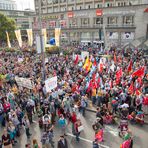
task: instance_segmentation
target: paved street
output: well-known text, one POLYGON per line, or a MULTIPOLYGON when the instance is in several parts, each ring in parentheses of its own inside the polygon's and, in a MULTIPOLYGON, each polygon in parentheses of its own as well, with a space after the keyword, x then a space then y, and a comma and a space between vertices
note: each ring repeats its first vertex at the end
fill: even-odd
MULTIPOLYGON (((71 124, 68 126, 67 133, 68 136, 66 137, 68 141, 69 147, 70 148, 91 148, 92 146, 92 141, 94 137, 94 133, 91 127, 92 124, 95 119, 95 113, 89 112, 87 110, 86 115, 86 117, 85 118, 81 117, 82 118, 82 122, 84 125, 85 130, 80 134, 81 139, 79 143, 76 142, 75 138, 71 133, 71 124)), ((101 148, 119 148, 119 146, 122 142, 122 139, 118 136, 118 132, 117 125, 106 125, 105 127, 104 140, 105 140, 102 144, 101 148)), ((132 130, 134 137, 134 148, 148 148, 147 142, 148 132, 148 125, 141 126, 135 125, 130 125, 130 129, 132 130)), ((18 144, 14 147, 17 148, 24 148, 24 147, 27 142, 31 142, 31 140, 35 138, 36 139, 40 142, 40 138, 41 132, 38 126, 38 123, 36 122, 32 124, 31 129, 32 136, 30 140, 27 141, 26 135, 25 134, 23 129, 21 133, 22 135, 18 140, 18 144)), ((60 135, 59 129, 57 125, 56 126, 54 132, 54 140, 57 144, 56 140, 57 141, 60 135)))

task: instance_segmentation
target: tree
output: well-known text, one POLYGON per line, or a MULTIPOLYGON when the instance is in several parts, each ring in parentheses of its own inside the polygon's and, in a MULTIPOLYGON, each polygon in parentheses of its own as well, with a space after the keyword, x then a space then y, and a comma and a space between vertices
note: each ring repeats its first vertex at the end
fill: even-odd
POLYGON ((6 30, 9 34, 10 40, 13 39, 14 39, 15 35, 14 30, 16 29, 16 25, 15 21, 11 18, 8 17, 3 14, 0 13, 0 41, 6 41, 6 30))

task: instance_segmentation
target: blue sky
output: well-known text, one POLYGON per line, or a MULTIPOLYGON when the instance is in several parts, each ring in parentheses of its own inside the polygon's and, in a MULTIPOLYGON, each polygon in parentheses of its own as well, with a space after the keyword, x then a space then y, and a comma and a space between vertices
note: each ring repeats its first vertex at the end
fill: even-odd
POLYGON ((17 9, 22 10, 26 9, 27 8, 34 9, 34 0, 15 0, 17 5, 17 9))

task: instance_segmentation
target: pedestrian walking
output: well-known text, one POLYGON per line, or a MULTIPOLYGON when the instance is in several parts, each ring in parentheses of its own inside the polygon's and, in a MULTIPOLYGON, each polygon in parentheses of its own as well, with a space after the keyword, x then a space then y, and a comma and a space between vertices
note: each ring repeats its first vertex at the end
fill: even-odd
POLYGON ((23 124, 25 128, 27 138, 31 138, 29 137, 33 134, 30 134, 30 123, 26 115, 25 114, 23 124))
POLYGON ((58 121, 59 126, 61 130, 61 135, 66 135, 66 131, 67 121, 61 113, 59 120, 58 121))

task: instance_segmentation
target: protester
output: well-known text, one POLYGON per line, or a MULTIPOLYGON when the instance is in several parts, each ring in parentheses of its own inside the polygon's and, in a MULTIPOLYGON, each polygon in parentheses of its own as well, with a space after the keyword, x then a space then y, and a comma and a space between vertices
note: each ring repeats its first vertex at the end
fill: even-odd
POLYGON ((60 136, 60 139, 59 139, 57 148, 68 148, 68 144, 66 138, 64 136, 60 136))
MULTIPOLYGON (((147 59, 143 58, 143 51, 139 50, 135 50, 138 52, 133 52, 129 50, 118 51, 116 50, 102 51, 103 56, 99 54, 99 49, 95 51, 89 50, 89 57, 82 59, 76 58, 78 59, 73 59, 72 55, 47 55, 48 62, 45 65, 45 71, 46 79, 57 76, 58 81, 56 88, 49 91, 46 90, 46 85, 42 78, 42 63, 41 61, 42 57, 35 53, 23 52, 9 52, 1 51, 0 56, 0 125, 4 126, 8 125, 8 137, 5 135, 9 140, 10 137, 10 145, 15 143, 17 136, 20 136, 20 128, 22 124, 25 126, 26 134, 27 138, 30 138, 30 127, 34 120, 37 114, 40 125, 44 126, 44 132, 41 140, 44 147, 53 146, 53 135, 52 130, 49 130, 57 121, 61 131, 61 135, 66 135, 66 131, 68 124, 72 124, 72 133, 76 136, 76 140, 79 141, 80 132, 77 125, 81 125, 79 120, 82 116, 80 115, 86 116, 87 112, 85 112, 86 108, 92 103, 93 107, 97 108, 96 119, 93 125, 94 132, 97 132, 105 126, 105 119, 112 119, 118 115, 120 119, 125 118, 135 112, 134 122, 144 121, 144 117, 143 115, 148 105, 147 100, 147 87, 145 83, 147 82, 147 59), (21 85, 17 79, 20 78, 24 78, 25 80, 21 85), (47 117, 48 121, 44 121, 45 117, 47 117), (28 82, 31 82, 30 86, 28 82)), ((63 146, 62 140, 67 141, 64 137, 61 137, 58 144, 63 146)), ((67 146, 66 141, 64 145, 67 146)), ((74 52, 79 50, 75 49, 74 52)))

